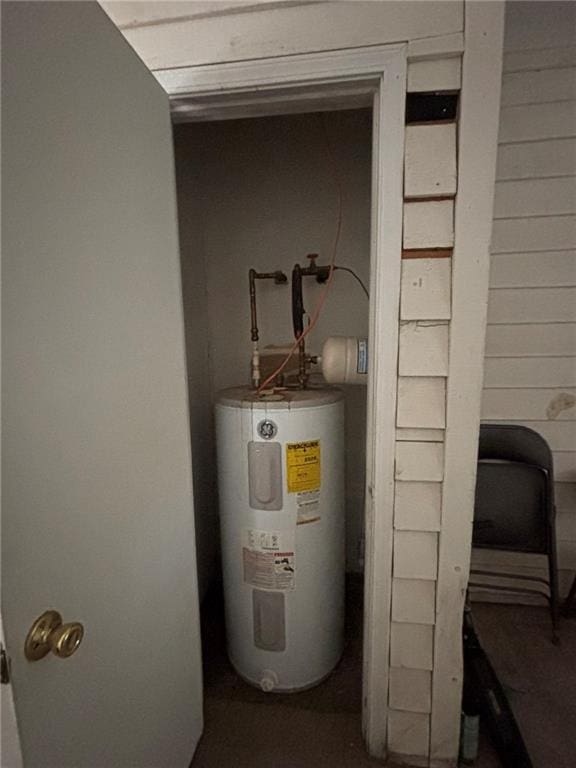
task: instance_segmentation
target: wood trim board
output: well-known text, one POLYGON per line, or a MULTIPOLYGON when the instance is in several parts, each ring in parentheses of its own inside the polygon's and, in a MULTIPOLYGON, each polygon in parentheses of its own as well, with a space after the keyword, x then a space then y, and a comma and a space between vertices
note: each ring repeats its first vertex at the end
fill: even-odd
POLYGON ((488 298, 491 225, 496 164, 504 23, 504 2, 480 3, 466 2, 466 43, 463 61, 459 132, 459 162, 458 193, 455 209, 455 238, 452 265, 452 316, 450 339, 444 476, 436 603, 435 660, 433 675, 430 756, 430 765, 456 765, 458 756, 463 668, 461 633, 463 609, 471 555, 471 540, 484 356, 484 343, 488 298))

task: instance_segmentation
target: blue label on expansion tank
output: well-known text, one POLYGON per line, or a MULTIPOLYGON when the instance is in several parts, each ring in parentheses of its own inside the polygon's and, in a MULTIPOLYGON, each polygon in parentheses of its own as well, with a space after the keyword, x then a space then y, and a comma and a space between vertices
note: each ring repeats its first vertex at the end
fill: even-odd
POLYGON ((357 373, 363 374, 367 374, 368 368, 368 351, 367 340, 358 340, 357 367, 357 373))

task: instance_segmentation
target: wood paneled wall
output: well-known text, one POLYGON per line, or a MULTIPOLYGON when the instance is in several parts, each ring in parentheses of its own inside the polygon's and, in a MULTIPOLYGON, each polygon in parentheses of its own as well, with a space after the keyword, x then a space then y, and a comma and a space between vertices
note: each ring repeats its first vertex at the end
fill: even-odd
MULTIPOLYGON (((388 729, 389 750, 395 759, 413 765, 429 765, 431 724, 439 542, 444 471, 444 443, 446 420, 446 384, 449 371, 449 334, 451 313, 452 249, 454 242, 454 200, 457 189, 457 147, 455 122, 409 124, 406 129, 404 187, 405 199, 400 311, 399 360, 396 425, 397 431, 394 518, 394 536, 388 729)), ((460 89, 461 59, 457 57, 433 62, 433 66, 424 69, 422 63, 408 64, 408 90, 430 91, 432 82, 439 91, 460 89)))
MULTIPOLYGON (((576 6, 571 3, 520 2, 508 4, 507 13, 497 177, 495 196, 490 288, 482 416, 485 421, 523 424, 536 430, 549 442, 554 454, 556 479, 557 531, 561 588, 567 590, 576 564, 576 64, 575 40, 576 6)), ((503 554, 475 553, 475 562, 505 570, 512 562, 503 554)), ((520 560, 529 574, 540 568, 538 559, 527 555, 520 560)))

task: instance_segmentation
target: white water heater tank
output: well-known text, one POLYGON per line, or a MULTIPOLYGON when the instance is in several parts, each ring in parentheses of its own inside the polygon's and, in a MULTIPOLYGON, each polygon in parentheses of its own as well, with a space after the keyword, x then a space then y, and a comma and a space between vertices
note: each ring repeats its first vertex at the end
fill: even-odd
POLYGON ((344 404, 342 392, 331 388, 286 391, 259 398, 249 387, 221 391, 216 404, 216 422, 221 538, 228 655, 232 664, 243 679, 267 691, 295 691, 314 686, 327 676, 338 662, 343 648, 345 555, 344 404))

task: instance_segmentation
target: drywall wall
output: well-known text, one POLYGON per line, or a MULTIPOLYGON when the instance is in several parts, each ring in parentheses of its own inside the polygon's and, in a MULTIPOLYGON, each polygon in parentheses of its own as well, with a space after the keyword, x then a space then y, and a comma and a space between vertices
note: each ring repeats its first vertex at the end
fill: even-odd
MULTIPOLYGON (((248 271, 251 266, 262 272, 281 268, 289 275, 295 262, 306 263, 306 254, 319 252, 322 264, 329 260, 334 244, 339 212, 339 183, 342 189, 342 228, 336 263, 354 267, 367 284, 369 274, 371 155, 371 111, 359 110, 176 126, 175 134, 188 351, 196 507, 205 519, 199 522, 199 562, 214 553, 214 492, 207 479, 214 476, 210 392, 249 382, 250 338, 248 271), (205 494, 197 489, 202 482, 205 494)), ((347 392, 347 563, 350 570, 360 570, 363 527, 363 500, 365 476, 365 387, 348 387, 347 392)), ((310 335, 309 351, 319 354, 323 340, 330 335, 368 335, 368 302, 360 287, 349 274, 337 271, 331 292, 316 329, 310 335)), ((292 342, 290 288, 262 280, 257 286, 261 346, 292 342)), ((305 281, 306 309, 312 311, 321 290, 314 280, 305 281)))
MULTIPOLYGON (((507 4, 499 147, 495 196, 485 374, 482 411, 484 421, 517 423, 532 427, 547 439, 554 453, 556 477, 557 531, 561 586, 565 592, 576 568, 576 249, 576 4, 568 2, 515 2, 507 4)), ((489 555, 505 569, 507 563, 503 555, 489 555)), ((524 563, 529 569, 535 558, 527 557, 524 563)), ((487 555, 477 555, 476 562, 485 562, 487 555)))

